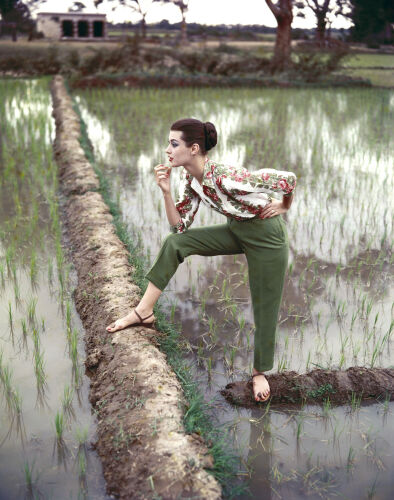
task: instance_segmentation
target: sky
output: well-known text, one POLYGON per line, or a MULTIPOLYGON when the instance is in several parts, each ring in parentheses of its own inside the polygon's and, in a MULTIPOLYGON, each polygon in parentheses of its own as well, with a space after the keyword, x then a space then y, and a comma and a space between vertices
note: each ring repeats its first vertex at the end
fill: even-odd
MULTIPOLYGON (((273 27, 277 26, 275 18, 266 4, 265 0, 189 0, 189 10, 186 16, 186 21, 209 25, 226 24, 259 24, 273 27)), ((117 5, 117 1, 110 1, 106 0, 96 9, 92 0, 80 0, 88 7, 83 12, 97 12, 107 14, 107 20, 111 22, 123 22, 127 21, 138 22, 141 18, 138 14, 133 13, 131 9, 120 6, 113 11, 113 7, 117 5)), ((156 3, 152 4, 151 0, 140 0, 140 2, 148 11, 146 19, 148 23, 159 22, 165 18, 171 23, 180 22, 181 18, 180 10, 174 5, 156 3)), ((69 7, 73 5, 73 0, 47 0, 33 15, 37 12, 67 12, 69 7)), ((305 9, 306 19, 295 17, 292 26, 296 28, 315 28, 315 17, 311 9, 305 9)), ((332 28, 346 28, 350 27, 350 22, 339 16, 333 19, 332 28)))

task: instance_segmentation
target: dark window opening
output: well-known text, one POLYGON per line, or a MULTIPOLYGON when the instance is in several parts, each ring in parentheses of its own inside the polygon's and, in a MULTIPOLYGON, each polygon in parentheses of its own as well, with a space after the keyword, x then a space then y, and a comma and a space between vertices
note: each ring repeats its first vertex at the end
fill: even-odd
POLYGON ((78 21, 78 37, 88 37, 88 22, 86 21, 78 21))
POLYGON ((59 22, 59 17, 57 16, 52 16, 51 19, 52 20, 56 22, 59 22))
POLYGON ((93 36, 96 37, 103 37, 104 35, 104 23, 101 21, 94 21, 93 24, 93 36))
POLYGON ((73 22, 69 20, 64 20, 62 23, 62 36, 67 37, 73 37, 74 35, 74 33, 73 22))

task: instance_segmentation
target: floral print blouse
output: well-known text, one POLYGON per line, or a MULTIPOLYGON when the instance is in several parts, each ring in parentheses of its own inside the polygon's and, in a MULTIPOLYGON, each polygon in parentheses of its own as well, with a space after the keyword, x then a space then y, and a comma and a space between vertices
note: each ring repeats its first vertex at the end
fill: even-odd
POLYGON ((258 216, 262 210, 271 200, 270 193, 277 192, 286 196, 292 193, 296 185, 296 178, 295 173, 266 168, 251 172, 244 168, 224 165, 212 160, 206 159, 204 167, 202 185, 189 173, 183 178, 176 207, 181 217, 179 223, 169 227, 173 233, 182 233, 186 231, 193 221, 201 202, 226 216, 237 220, 248 219, 258 216))

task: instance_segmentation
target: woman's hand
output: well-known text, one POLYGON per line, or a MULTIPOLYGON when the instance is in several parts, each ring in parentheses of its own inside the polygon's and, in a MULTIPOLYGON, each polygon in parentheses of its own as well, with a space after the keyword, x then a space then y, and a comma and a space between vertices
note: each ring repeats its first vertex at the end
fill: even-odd
POLYGON ((162 164, 160 164, 155 167, 154 168, 155 173, 156 181, 158 185, 163 192, 164 193, 170 193, 170 182, 171 168, 170 166, 166 166, 162 164))
POLYGON ((273 198, 271 202, 267 204, 261 212, 260 214, 260 218, 264 219, 266 218, 270 218, 287 212, 288 208, 284 205, 283 201, 276 199, 273 198))

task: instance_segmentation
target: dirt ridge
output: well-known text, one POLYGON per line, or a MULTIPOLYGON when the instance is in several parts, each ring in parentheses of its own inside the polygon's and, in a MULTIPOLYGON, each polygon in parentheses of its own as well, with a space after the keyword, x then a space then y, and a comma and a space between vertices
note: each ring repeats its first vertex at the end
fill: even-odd
MULTIPOLYGON (((271 405, 288 406, 295 405, 299 407, 301 403, 321 403, 328 399, 334 405, 351 404, 353 399, 353 404, 363 401, 375 402, 394 399, 394 368, 370 368, 355 366, 344 371, 316 369, 304 374, 299 374, 294 371, 282 372, 266 376, 270 386, 271 394, 269 401, 271 405)), ((245 407, 255 407, 257 403, 252 398, 252 380, 229 383, 220 393, 232 404, 245 407)))
POLYGON ((98 418, 97 441, 94 445, 101 459, 108 493, 122 499, 146 499, 150 498, 173 499, 191 498, 218 499, 223 495, 220 485, 206 469, 213 468, 213 459, 203 441, 197 434, 186 435, 183 424, 183 415, 186 403, 180 383, 166 360, 166 355, 158 349, 156 340, 161 333, 145 327, 130 327, 111 335, 106 332, 105 326, 130 311, 140 301, 140 289, 131 280, 132 268, 128 262, 128 251, 116 234, 109 209, 98 190, 99 181, 79 142, 80 123, 61 75, 56 75, 51 83, 56 133, 54 151, 59 170, 60 187, 65 197, 63 220, 70 241, 73 261, 78 277, 78 284, 74 292, 74 300, 85 330, 86 364, 91 380, 89 399, 98 418))

